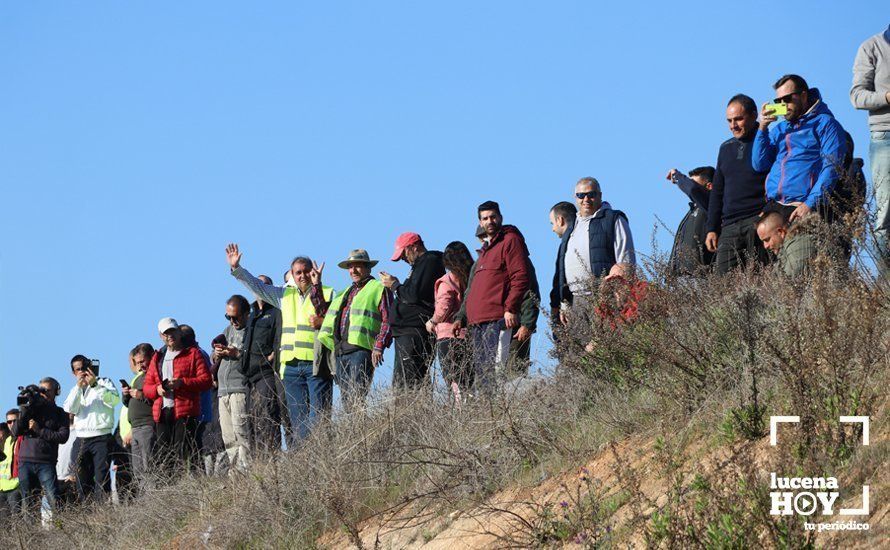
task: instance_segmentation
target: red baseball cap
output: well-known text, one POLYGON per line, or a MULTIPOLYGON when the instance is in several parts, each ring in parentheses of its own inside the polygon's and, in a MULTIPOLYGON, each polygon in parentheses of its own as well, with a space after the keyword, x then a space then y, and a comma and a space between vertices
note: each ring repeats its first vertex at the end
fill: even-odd
POLYGON ((396 241, 394 254, 390 261, 398 261, 400 260, 405 249, 406 248, 411 245, 422 242, 422 240, 419 234, 411 232, 407 232, 400 234, 396 241))

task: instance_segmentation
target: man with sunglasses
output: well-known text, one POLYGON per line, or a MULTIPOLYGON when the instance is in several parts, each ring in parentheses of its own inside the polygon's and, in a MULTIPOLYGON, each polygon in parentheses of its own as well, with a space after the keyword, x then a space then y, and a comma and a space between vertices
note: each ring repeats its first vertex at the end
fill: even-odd
POLYGON ((878 249, 877 253, 878 267, 885 278, 890 276, 890 26, 886 30, 869 38, 858 49, 853 68, 853 83, 850 93, 851 100, 855 108, 868 111, 868 118, 871 140, 869 152, 877 214, 875 235, 878 249))
POLYGON ((584 177, 575 184, 575 197, 578 210, 576 220, 563 234, 557 259, 559 297, 562 308, 559 321, 565 326, 568 322, 567 311, 577 298, 589 295, 591 291, 592 278, 608 280, 617 277, 629 278, 633 273, 636 261, 632 236, 626 215, 620 211, 612 209, 609 203, 603 201, 600 184, 594 177, 584 177))
POLYGON ((250 444, 251 434, 248 381, 245 374, 243 357, 247 352, 245 344, 250 305, 246 298, 240 295, 234 295, 227 300, 225 317, 229 322, 223 333, 226 343, 215 343, 211 357, 213 364, 217 367, 219 418, 223 441, 232 468, 243 471, 250 463, 250 444))
POLYGON ((17 421, 19 416, 19 409, 11 409, 6 414, 6 422, 0 424, 0 526, 8 520, 14 520, 21 512, 21 492, 19 488, 19 481, 17 475, 17 457, 19 442, 18 438, 12 435, 11 428, 17 421))
POLYGON ((778 203, 788 213, 790 222, 805 217, 825 203, 837 182, 846 151, 846 133, 821 98, 818 89, 809 87, 802 77, 792 74, 781 77, 774 85, 776 97, 772 103, 783 105, 787 110, 783 121, 777 122, 775 109, 767 104, 762 106, 759 130, 755 136, 752 152, 752 166, 757 172, 769 172, 766 182, 766 197, 768 201, 778 203))

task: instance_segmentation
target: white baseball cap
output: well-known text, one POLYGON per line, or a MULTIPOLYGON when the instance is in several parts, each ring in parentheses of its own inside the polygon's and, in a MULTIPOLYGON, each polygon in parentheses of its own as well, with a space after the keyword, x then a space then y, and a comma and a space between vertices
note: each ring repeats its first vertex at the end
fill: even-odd
POLYGON ((158 323, 158 331, 162 334, 171 329, 178 329, 179 325, 175 319, 171 317, 166 317, 161 319, 158 323))

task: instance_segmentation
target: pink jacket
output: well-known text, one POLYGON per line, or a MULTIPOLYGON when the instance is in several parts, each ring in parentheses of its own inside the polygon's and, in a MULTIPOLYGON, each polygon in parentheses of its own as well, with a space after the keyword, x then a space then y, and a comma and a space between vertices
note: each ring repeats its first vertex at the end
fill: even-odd
MULTIPOLYGON (((454 338, 453 325, 454 317, 459 311, 464 290, 457 279, 449 272, 435 281, 435 310, 432 319, 436 324, 436 333, 437 339, 454 338)), ((464 329, 458 334, 459 338, 466 338, 466 330, 464 329)))

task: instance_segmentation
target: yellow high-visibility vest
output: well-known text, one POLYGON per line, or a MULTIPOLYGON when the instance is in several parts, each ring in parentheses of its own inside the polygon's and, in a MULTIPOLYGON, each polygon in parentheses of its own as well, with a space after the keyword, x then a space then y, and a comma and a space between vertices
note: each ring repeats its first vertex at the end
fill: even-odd
MULTIPOLYGON (((382 319, 379 308, 385 288, 377 279, 370 279, 353 299, 348 312, 349 318, 349 332, 346 339, 349 344, 372 351, 382 323, 382 319)), ((344 299, 348 294, 351 288, 347 288, 337 296, 331 304, 318 335, 319 340, 330 350, 334 350, 334 326, 344 299)))
POLYGON ((4 441, 3 448, 3 452, 6 458, 0 464, 0 491, 6 492, 18 489, 19 485, 19 479, 11 477, 13 458, 13 449, 16 437, 10 436, 4 441))
MULTIPOLYGON (((302 301, 298 289, 293 287, 286 287, 281 301, 282 323, 282 331, 279 352, 280 374, 283 378, 285 363, 295 360, 312 361, 316 332, 310 324, 310 316, 317 314, 308 293, 302 301)), ((322 286, 323 299, 327 302, 331 301, 333 293, 333 288, 322 286)))

